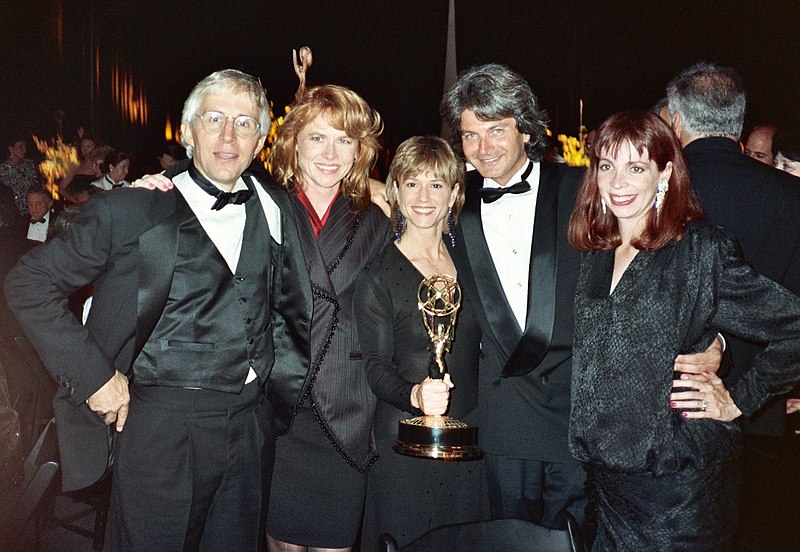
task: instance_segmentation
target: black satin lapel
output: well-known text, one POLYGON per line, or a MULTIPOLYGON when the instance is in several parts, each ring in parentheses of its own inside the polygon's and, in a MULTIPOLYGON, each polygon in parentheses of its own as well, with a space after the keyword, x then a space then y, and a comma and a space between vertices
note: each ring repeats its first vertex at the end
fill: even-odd
POLYGON ((183 200, 177 201, 177 192, 172 193, 168 192, 164 197, 165 203, 171 203, 171 214, 139 237, 140 266, 139 267, 137 331, 134 358, 139 354, 161 315, 167 300, 177 257, 178 236, 180 220, 177 204, 182 204, 189 209, 183 200))
POLYGON ((503 291, 502 285, 499 279, 484 236, 481 219, 481 203, 478 190, 482 184, 482 178, 476 171, 467 178, 465 205, 459 220, 466 254, 478 291, 480 302, 490 329, 507 354, 511 354, 521 335, 512 310, 503 291))
POLYGON ((524 375, 538 366, 546 354, 552 338, 554 325, 556 293, 558 212, 558 183, 556 169, 542 162, 540 181, 537 199, 529 274, 528 302, 525 332, 503 369, 503 377, 524 375))

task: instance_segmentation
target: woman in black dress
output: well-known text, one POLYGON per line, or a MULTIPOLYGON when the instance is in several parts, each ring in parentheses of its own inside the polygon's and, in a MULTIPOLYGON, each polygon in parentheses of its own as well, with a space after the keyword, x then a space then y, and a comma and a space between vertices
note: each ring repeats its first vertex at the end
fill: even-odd
POLYGON ((569 231, 571 245, 584 252, 577 289, 570 431, 570 449, 575 457, 587 463, 598 530, 593 550, 726 550, 734 531, 740 438, 734 418, 752 413, 770 397, 789 390, 800 377, 800 299, 777 284, 755 273, 737 254, 733 238, 722 229, 706 223, 693 194, 681 148, 670 128, 654 114, 638 112, 613 115, 598 128, 590 165, 579 191, 569 231), (715 374, 685 375, 673 381, 674 356, 704 350, 720 330, 768 345, 747 374, 729 392, 715 374))
POLYGON ((457 275, 448 250, 453 247, 455 220, 464 202, 463 164, 443 140, 433 137, 413 137, 399 146, 387 179, 387 194, 395 227, 395 243, 387 246, 364 272, 358 282, 355 297, 356 320, 369 384, 379 399, 374 422, 374 433, 380 458, 369 472, 362 541, 362 552, 378 550, 378 535, 390 533, 403 546, 434 527, 488 518, 487 492, 482 461, 449 462, 408 457, 394 452, 391 445, 397 440, 398 421, 419 414, 447 414, 468 423, 475 421, 477 402, 477 375, 481 331, 469 298, 463 295, 450 352, 446 358, 449 372, 442 381, 428 378, 429 339, 417 305, 417 291, 422 280, 435 274, 457 275))
MULTIPOLYGON (((314 301, 308 335, 292 337, 309 356, 310 368, 290 431, 277 441, 267 527, 269 549, 277 551, 350 550, 358 534, 366 489, 366 473, 376 457, 370 433, 376 400, 367 383, 361 360, 352 305, 356 279, 365 265, 390 241, 384 214, 371 204, 367 177, 379 151, 378 137, 382 129, 381 118, 363 99, 347 88, 330 85, 309 88, 296 102, 281 127, 270 158, 274 177, 289 190, 306 266, 296 277, 296 289, 309 288, 314 301)), ((297 357, 281 357, 278 351, 275 363, 299 361, 297 357)))

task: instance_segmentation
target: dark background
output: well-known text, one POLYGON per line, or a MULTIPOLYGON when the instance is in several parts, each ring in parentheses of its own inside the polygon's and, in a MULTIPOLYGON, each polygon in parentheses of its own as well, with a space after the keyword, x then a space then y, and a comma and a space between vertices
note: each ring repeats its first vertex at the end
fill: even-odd
MULTIPOLYGON (((279 116, 291 100, 298 82, 291 65, 291 50, 308 44, 315 53, 308 84, 335 83, 353 87, 383 115, 390 145, 413 134, 439 133, 438 103, 443 91, 448 0, 393 1, 153 0, 4 0, 0 9, 0 130, 4 137, 21 132, 51 137, 59 130, 70 140, 81 125, 112 145, 139 153, 138 166, 149 164, 162 139, 167 116, 176 124, 187 93, 200 78, 215 70, 232 66, 260 76, 279 116), (143 87, 150 106, 147 126, 127 122, 111 102, 111 68, 114 58, 131 74, 136 88, 143 87), (99 52, 99 78, 92 109, 90 68, 92 39, 99 52), (64 114, 61 126, 53 114, 60 109, 64 114)), ((665 83, 684 67, 703 59, 737 68, 749 89, 747 126, 765 120, 789 130, 800 130, 798 71, 800 59, 800 6, 797 2, 720 0, 656 2, 609 1, 605 2, 456 0, 458 70, 477 63, 502 62, 526 77, 550 116, 553 132, 577 135, 580 99, 584 100, 584 124, 591 129, 614 111, 649 107, 664 95, 665 83)))

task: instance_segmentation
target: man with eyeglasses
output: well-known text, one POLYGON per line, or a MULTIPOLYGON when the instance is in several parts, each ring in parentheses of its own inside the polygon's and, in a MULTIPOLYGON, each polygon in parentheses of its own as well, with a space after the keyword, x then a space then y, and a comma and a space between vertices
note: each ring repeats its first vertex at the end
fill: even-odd
MULTIPOLYGON (((95 197, 65 233, 22 259, 6 281, 6 294, 23 327, 60 386, 55 402, 65 491, 93 485, 113 465, 111 536, 112 550, 162 551, 203 550, 259 550, 264 533, 261 519, 265 513, 273 461, 276 418, 286 421, 290 412, 275 412, 265 402, 264 391, 282 336, 293 334, 292 325, 305 323, 311 308, 282 290, 282 277, 303 263, 286 193, 265 175, 256 175, 247 170, 264 144, 270 123, 268 102, 258 80, 240 71, 224 70, 209 75, 194 88, 184 106, 181 130, 189 159, 171 171, 174 188, 165 193, 139 189, 115 189, 95 197), (83 327, 67 311, 67 295, 94 281, 93 307, 83 327), (282 312, 273 312, 280 298, 282 312)), ((305 378, 305 374, 281 374, 282 378, 305 378)))

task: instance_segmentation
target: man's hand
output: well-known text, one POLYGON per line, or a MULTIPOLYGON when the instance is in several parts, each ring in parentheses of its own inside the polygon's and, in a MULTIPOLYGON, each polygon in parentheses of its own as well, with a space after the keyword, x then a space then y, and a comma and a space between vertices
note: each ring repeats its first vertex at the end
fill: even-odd
POLYGON ((800 411, 800 399, 796 398, 790 398, 786 400, 786 413, 791 414, 800 411))
POLYGON ((700 353, 681 355, 677 356, 674 365, 674 370, 678 372, 690 374, 699 374, 706 372, 717 373, 721 363, 723 350, 721 341, 718 336, 705 351, 700 353))
POLYGON ((145 175, 142 178, 138 179, 131 184, 131 187, 136 188, 143 188, 153 190, 157 189, 161 191, 167 191, 173 188, 173 182, 162 173, 159 174, 145 175))
POLYGON ((115 373, 100 389, 87 399, 87 404, 92 411, 104 417, 105 425, 110 425, 116 422, 116 431, 121 432, 127 419, 130 400, 127 378, 117 370, 115 373))
POLYGON ((372 203, 379 207, 388 218, 392 214, 386 195, 386 185, 380 181, 370 178, 369 181, 369 185, 372 203))

